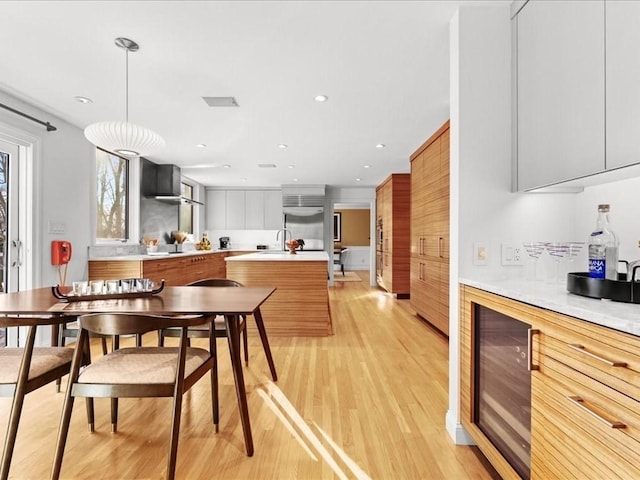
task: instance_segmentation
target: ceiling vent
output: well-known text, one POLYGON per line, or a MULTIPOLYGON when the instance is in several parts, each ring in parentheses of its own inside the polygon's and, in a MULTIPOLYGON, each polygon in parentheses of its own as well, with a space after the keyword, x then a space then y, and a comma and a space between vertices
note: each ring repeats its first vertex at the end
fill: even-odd
POLYGON ((209 107, 238 107, 239 105, 235 97, 202 97, 209 107))
POLYGON ((266 164, 258 164, 256 165, 260 168, 276 168, 276 164, 268 164, 264 163, 266 164))

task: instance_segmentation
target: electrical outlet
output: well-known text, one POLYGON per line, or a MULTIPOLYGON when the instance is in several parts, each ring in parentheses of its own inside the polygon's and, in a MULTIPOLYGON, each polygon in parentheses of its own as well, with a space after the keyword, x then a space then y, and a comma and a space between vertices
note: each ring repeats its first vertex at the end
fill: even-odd
POLYGON ((501 246, 501 264, 504 266, 515 266, 524 264, 524 250, 522 246, 518 244, 504 243, 501 246))
POLYGON ((473 265, 483 266, 487 264, 488 256, 488 249, 484 243, 474 243, 473 248, 473 265))

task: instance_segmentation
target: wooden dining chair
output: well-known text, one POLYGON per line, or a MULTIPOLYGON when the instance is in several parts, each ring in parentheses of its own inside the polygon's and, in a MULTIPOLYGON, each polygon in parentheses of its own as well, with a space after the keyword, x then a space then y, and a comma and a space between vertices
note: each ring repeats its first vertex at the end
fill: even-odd
MULTIPOLYGON (((66 346, 67 339, 71 339, 76 340, 78 333, 77 321, 74 316, 74 320, 70 322, 66 322, 61 324, 58 331, 58 341, 57 345, 62 347, 66 346)), ((101 342, 101 346, 103 355, 106 355, 107 351, 107 345, 106 336, 99 336, 101 342)), ((61 380, 59 377, 56 381, 56 392, 60 392, 61 380)), ((95 335, 90 336, 94 337, 95 335)))
POLYGON ((117 433, 118 407, 118 398, 133 397, 173 397, 172 427, 167 466, 167 479, 174 479, 175 473, 183 393, 189 389, 207 372, 211 371, 213 416, 215 424, 217 417, 214 396, 215 337, 210 326, 209 349, 188 347, 187 342, 188 328, 207 322, 208 318, 201 315, 179 316, 161 316, 126 314, 92 314, 78 317, 79 333, 68 382, 58 436, 52 474, 53 479, 59 479, 75 396, 91 399, 87 403, 87 413, 90 432, 94 429, 93 397, 111 398, 111 431, 117 433), (87 349, 90 333, 118 336, 123 335, 141 335, 150 331, 163 329, 171 326, 180 326, 180 341, 178 347, 161 347, 137 346, 115 349, 80 370, 82 359, 82 351, 87 349))
MULTIPOLYGON (((224 287, 243 287, 241 283, 231 279, 223 278, 210 278, 197 281, 189 284, 189 286, 224 287)), ((243 340, 244 356, 245 364, 248 365, 248 344, 246 324, 246 317, 244 314, 239 320, 238 331, 242 334, 243 340)), ((215 329, 215 338, 226 338, 227 334, 223 316, 216 316, 213 322, 215 329)), ((166 328, 158 332, 158 346, 164 345, 164 338, 179 336, 179 329, 166 328)), ((189 328, 188 336, 191 338, 202 338, 208 336, 208 328, 204 325, 189 328)))
MULTIPOLYGON (((12 458, 25 395, 69 373, 73 352, 73 348, 57 347, 34 347, 37 326, 50 324, 50 320, 41 318, 9 317, 0 317, 0 327, 6 327, 29 326, 25 346, 21 348, 6 347, 0 348, 0 396, 13 398, 2 456, 0 471, 0 479, 7 479, 12 458)), ((79 357, 79 364, 83 363, 79 357)))

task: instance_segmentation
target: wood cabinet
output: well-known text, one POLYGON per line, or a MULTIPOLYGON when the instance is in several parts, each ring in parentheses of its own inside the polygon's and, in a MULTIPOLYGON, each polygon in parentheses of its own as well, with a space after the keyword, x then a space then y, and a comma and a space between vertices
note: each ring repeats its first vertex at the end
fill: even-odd
POLYGON ((228 189, 206 189, 206 228, 211 230, 215 229, 252 230, 276 230, 282 228, 283 218, 282 198, 280 190, 250 190, 228 189))
POLYGON ((520 478, 475 423, 474 399, 475 381, 474 375, 475 341, 474 306, 479 304, 530 325, 533 329, 530 342, 531 382, 531 479, 566 478, 596 479, 607 478, 640 478, 640 373, 640 338, 638 337, 509 299, 467 286, 460 286, 460 406, 462 423, 483 452, 503 478, 520 478))
POLYGON ((149 278, 158 283, 164 279, 167 286, 185 285, 200 280, 208 278, 226 278, 226 265, 224 260, 230 252, 213 252, 209 253, 177 255, 159 258, 152 258, 141 260, 89 260, 89 280, 98 279, 142 278, 149 278))
POLYGON ((382 244, 377 243, 377 260, 376 267, 377 281, 380 286, 390 292, 396 294, 398 298, 408 298, 410 293, 410 282, 409 278, 410 264, 410 207, 409 209, 411 181, 409 174, 391 174, 376 190, 377 225, 382 233, 382 244))
POLYGON ((449 121, 447 121, 411 156, 410 249, 410 290, 411 306, 418 314, 448 336, 449 329, 449 121))

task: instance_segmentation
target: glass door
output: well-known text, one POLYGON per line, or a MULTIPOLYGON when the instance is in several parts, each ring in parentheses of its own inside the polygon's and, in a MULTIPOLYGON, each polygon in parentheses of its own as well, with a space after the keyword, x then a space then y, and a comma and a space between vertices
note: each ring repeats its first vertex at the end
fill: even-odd
MULTIPOLYGON (((0 293, 17 291, 19 287, 19 274, 22 261, 22 243, 19 233, 18 171, 20 147, 16 144, 0 139, 0 293)), ((15 328, 7 329, 0 329, 0 347, 19 345, 19 329, 15 328)))
POLYGON ((523 479, 528 480, 530 476, 531 394, 531 377, 529 369, 528 336, 529 325, 478 304, 475 304, 475 400, 474 421, 482 431, 523 479))

